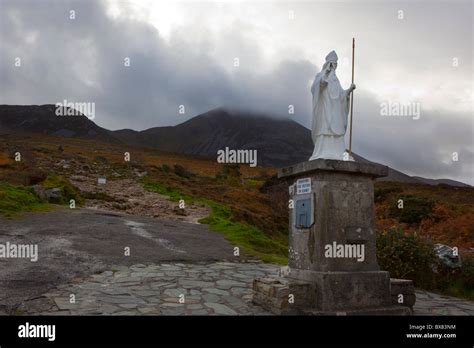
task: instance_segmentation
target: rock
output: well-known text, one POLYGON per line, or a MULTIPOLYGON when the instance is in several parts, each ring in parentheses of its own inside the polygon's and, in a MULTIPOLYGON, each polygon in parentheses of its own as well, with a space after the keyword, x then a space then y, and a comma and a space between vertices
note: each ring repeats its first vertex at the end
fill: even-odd
POLYGON ((192 280, 184 279, 179 281, 180 285, 184 287, 185 288, 204 288, 213 286, 215 284, 212 282, 205 282, 207 281, 192 280))
POLYGON ((85 182, 87 179, 87 177, 80 175, 74 175, 69 178, 72 181, 85 182))
POLYGON ((281 267, 279 274, 279 277, 288 277, 290 273, 290 269, 289 266, 285 266, 281 267))
POLYGON ((220 300, 220 297, 214 294, 207 294, 202 296, 202 298, 205 300, 203 301, 210 302, 216 302, 220 300))
POLYGON ((53 189, 49 189, 45 190, 45 193, 47 200, 53 200, 60 199, 63 197, 61 188, 51 188, 53 189))
POLYGON ((205 306, 214 310, 216 314, 223 315, 237 315, 237 312, 233 310, 227 306, 222 304, 206 302, 207 303, 204 303, 205 306))
POLYGON ((235 287, 231 289, 232 294, 234 295, 243 296, 241 295, 251 294, 253 290, 249 288, 248 288, 235 287))
POLYGON ((187 309, 196 310, 203 309, 203 306, 200 304, 191 304, 185 307, 189 308, 187 309))
POLYGON ((434 252, 440 259, 443 263, 445 265, 451 268, 456 268, 461 267, 462 264, 459 255, 458 251, 455 251, 455 249, 443 244, 435 244, 434 252))
POLYGON ((39 184, 35 185, 33 187, 34 192, 42 201, 47 200, 47 198, 45 190, 43 186, 39 184))
POLYGON ((229 294, 229 292, 228 291, 212 288, 205 288, 201 290, 212 294, 224 296, 228 296, 229 294))
POLYGON ((59 310, 68 310, 77 308, 79 306, 75 303, 71 303, 69 297, 58 297, 54 299, 54 301, 59 310))
POLYGON ((237 281, 224 279, 225 280, 219 280, 216 282, 217 286, 217 288, 222 289, 229 289, 232 287, 245 287, 246 285, 246 283, 241 282, 237 281))
POLYGON ((168 289, 164 291, 164 293, 165 295, 173 298, 177 298, 181 295, 186 295, 187 293, 185 289, 180 288, 177 288, 173 289, 168 289))
POLYGON ((67 161, 63 159, 61 160, 54 165, 60 167, 61 167, 65 165, 69 165, 68 161, 67 161))

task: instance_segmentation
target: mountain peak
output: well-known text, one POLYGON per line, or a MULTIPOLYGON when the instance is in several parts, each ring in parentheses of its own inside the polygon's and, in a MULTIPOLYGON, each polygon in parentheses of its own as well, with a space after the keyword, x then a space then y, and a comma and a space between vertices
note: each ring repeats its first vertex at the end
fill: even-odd
POLYGON ((53 103, 44 105, 0 105, 0 125, 3 133, 37 133, 54 135, 68 137, 75 137, 92 139, 96 139, 105 142, 119 143, 118 139, 111 135, 109 131, 96 125, 94 122, 82 114, 74 116, 56 116, 56 107, 53 103))

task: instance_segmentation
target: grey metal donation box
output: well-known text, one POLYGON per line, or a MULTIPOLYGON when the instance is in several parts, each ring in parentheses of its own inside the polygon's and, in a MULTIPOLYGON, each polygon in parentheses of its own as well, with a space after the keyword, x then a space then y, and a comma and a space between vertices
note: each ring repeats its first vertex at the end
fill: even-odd
POLYGON ((295 209, 295 227, 300 228, 308 228, 311 226, 312 222, 312 203, 310 198, 305 198, 307 199, 298 199, 296 200, 295 209))

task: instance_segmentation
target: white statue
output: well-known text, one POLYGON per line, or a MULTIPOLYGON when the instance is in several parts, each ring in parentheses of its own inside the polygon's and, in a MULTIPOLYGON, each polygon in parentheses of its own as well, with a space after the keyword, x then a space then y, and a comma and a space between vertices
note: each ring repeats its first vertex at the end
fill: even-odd
POLYGON ((339 81, 335 73, 338 58, 336 52, 332 51, 325 57, 326 61, 321 70, 316 76, 312 85, 311 90, 313 96, 312 103, 312 137, 315 148, 310 160, 321 158, 327 159, 346 160, 353 160, 346 151, 344 140, 344 136, 347 130, 350 95, 356 87, 353 83, 348 90, 343 90, 339 81))

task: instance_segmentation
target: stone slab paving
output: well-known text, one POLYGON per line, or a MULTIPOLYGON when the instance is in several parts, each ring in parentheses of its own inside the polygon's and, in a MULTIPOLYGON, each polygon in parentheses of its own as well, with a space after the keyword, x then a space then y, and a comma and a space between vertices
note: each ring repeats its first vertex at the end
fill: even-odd
POLYGON ((417 315, 474 315, 474 302, 449 296, 442 295, 421 290, 416 290, 416 302, 414 308, 414 314, 417 315))
POLYGON ((208 263, 202 262, 189 264, 179 263, 167 263, 146 265, 137 264, 130 267, 118 266, 109 271, 100 273, 74 283, 62 285, 35 299, 25 302, 19 309, 19 313, 46 315, 163 315, 261 315, 270 314, 258 306, 252 304, 252 282, 255 277, 277 276, 281 266, 254 262, 247 263, 219 262, 208 263), (75 303, 71 303, 71 295, 74 295, 75 303))
MULTIPOLYGON (((252 282, 255 277, 277 276, 280 270, 279 265, 250 262, 241 263, 235 262, 201 262, 199 263, 187 263, 137 264, 130 267, 119 266, 73 283, 62 285, 37 298, 25 302, 18 310, 21 314, 58 315, 272 315, 252 303, 252 282), (70 303, 73 295, 76 303, 70 303)), ((474 315, 474 303, 454 298, 417 290, 417 301, 415 307, 415 315, 474 315)))

